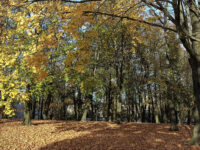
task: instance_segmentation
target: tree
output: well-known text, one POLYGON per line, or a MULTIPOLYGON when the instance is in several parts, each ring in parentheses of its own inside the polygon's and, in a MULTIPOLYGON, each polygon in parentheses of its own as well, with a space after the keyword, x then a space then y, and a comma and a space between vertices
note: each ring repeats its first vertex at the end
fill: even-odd
MULTIPOLYGON (((164 17, 163 21, 160 22, 163 23, 162 29, 166 27, 164 23, 166 17, 171 22, 175 25, 176 29, 174 29, 170 27, 168 27, 178 33, 179 37, 190 56, 189 62, 192 69, 193 85, 195 100, 195 102, 197 106, 199 114, 199 118, 200 116, 200 68, 200 50, 199 46, 200 40, 200 31, 199 10, 199 1, 191 0, 179 0, 169 1, 163 2, 155 0, 155 1, 142 0, 142 2, 146 4, 158 17, 161 17, 161 16, 157 14, 156 10, 160 11, 162 13, 162 18, 164 17), (169 7, 173 10, 174 11, 169 11, 169 7)), ((200 144, 199 140, 198 136, 192 138, 191 143, 192 144, 200 144)), ((194 127, 200 129, 200 126, 198 122, 198 127, 194 127)))
MULTIPOLYGON (((142 3, 150 9, 150 13, 153 12, 154 16, 154 21, 155 19, 161 22, 161 24, 160 25, 157 21, 153 23, 147 20, 135 18, 131 17, 122 11, 122 15, 115 14, 115 11, 114 13, 95 11, 91 12, 91 11, 84 12, 87 13, 94 14, 105 15, 118 18, 130 20, 151 25, 154 26, 160 27, 166 30, 169 30, 177 33, 182 43, 189 54, 190 56, 189 62, 192 69, 193 85, 195 100, 196 105, 197 105, 199 115, 200 117, 200 68, 200 50, 199 46, 200 40, 200 32, 199 9, 199 1, 191 0, 172 0, 167 1, 149 0, 140 0, 142 1, 138 1, 138 6, 140 7, 142 3), (169 19, 170 23, 167 27, 166 22, 169 19), (173 28, 173 24, 175 27, 177 28, 173 28)), ((192 144, 200 144, 198 138, 193 137, 191 141, 192 144)), ((135 7, 133 5, 129 6, 130 9, 135 7)), ((200 125, 198 124, 198 128, 200 129, 200 125)))

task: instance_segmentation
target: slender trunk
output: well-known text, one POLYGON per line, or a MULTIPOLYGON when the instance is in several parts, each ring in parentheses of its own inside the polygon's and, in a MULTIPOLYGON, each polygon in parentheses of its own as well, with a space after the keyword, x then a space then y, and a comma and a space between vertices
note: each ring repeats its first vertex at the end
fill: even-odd
POLYGON ((116 95, 113 95, 113 106, 112 119, 113 122, 116 122, 116 118, 117 108, 117 100, 116 95))
MULTIPOLYGON (((155 116, 155 123, 158 123, 156 124, 160 123, 159 116, 159 111, 160 113, 159 108, 158 100, 157 91, 157 86, 158 85, 154 84, 154 91, 155 105, 155 111, 154 109, 155 113, 153 114, 155 114, 154 118, 155 116)), ((157 75, 156 71, 154 71, 155 73, 155 77, 156 79, 157 75)))
POLYGON ((86 103, 84 107, 84 111, 82 116, 81 121, 85 122, 87 117, 87 115, 90 105, 90 98, 88 97, 86 97, 86 103))
POLYGON ((46 100, 45 100, 42 113, 43 119, 46 120, 48 119, 49 106, 51 101, 51 94, 49 93, 46 100))
POLYGON ((93 95, 90 94, 89 96, 91 108, 91 120, 94 121, 95 119, 95 115, 93 101, 93 95))
POLYGON ((137 123, 138 121, 138 115, 139 117, 138 108, 138 103, 136 103, 135 106, 135 117, 134 118, 137 123))
POLYGON ((151 122, 151 108, 152 107, 148 106, 148 122, 151 122))
POLYGON ((121 112, 122 114, 122 109, 121 96, 121 91, 119 95, 118 93, 117 100, 117 113, 116 120, 117 118, 116 122, 117 121, 116 123, 119 123, 117 124, 121 123, 122 119, 121 112))
MULTIPOLYGON (((24 119, 23 124, 26 125, 31 125, 31 111, 32 103, 31 105, 32 102, 30 98, 28 101, 26 101, 24 105, 25 105, 24 108, 25 106, 24 111, 24 119)), ((30 90, 30 86, 28 83, 27 87, 27 91, 29 94, 30 90)))
POLYGON ((107 119, 110 123, 112 120, 112 98, 111 94, 112 86, 111 77, 112 79, 112 75, 110 72, 109 81, 109 85, 107 89, 107 98, 108 102, 107 115, 107 119))
MULTIPOLYGON (((152 92, 150 85, 148 83, 147 87, 149 98, 151 102, 151 114, 148 115, 151 117, 151 122, 154 123, 155 122, 155 118, 154 111, 155 113, 154 108, 154 103, 153 99, 152 92)), ((150 112, 150 111, 149 110, 149 112, 150 112)))
POLYGON ((146 105, 143 104, 142 107, 142 122, 145 122, 146 120, 146 105))
POLYGON ((40 119, 43 119, 42 113, 44 100, 43 98, 39 99, 41 100, 41 104, 40 107, 41 105, 40 110, 40 119))
MULTIPOLYGON (((138 111, 138 122, 142 122, 142 99, 140 91, 138 94, 139 99, 139 103, 138 108, 139 106, 138 111)), ((140 90, 140 89, 139 88, 139 90, 140 90)))
POLYGON ((31 119, 35 119, 36 107, 36 101, 33 97, 33 101, 32 110, 31 119))
POLYGON ((135 113, 134 111, 134 108, 135 104, 134 106, 135 99, 135 95, 132 95, 131 102, 131 114, 130 118, 133 123, 134 119, 135 113))
POLYGON ((190 125, 191 124, 191 120, 190 109, 189 109, 187 113, 187 124, 190 125))
POLYGON ((73 100, 74 108, 75 118, 78 122, 78 106, 76 94, 76 90, 74 88, 73 93, 73 100))
POLYGON ((31 103, 32 102, 29 101, 25 102, 25 106, 24 115, 24 119, 23 124, 26 125, 31 125, 31 103))
POLYGON ((155 122, 156 124, 160 123, 159 116, 159 109, 156 103, 155 114, 154 112, 155 116, 155 122))
POLYGON ((153 99, 152 97, 151 103, 152 107, 152 111, 150 112, 152 112, 151 117, 151 122, 154 123, 155 123, 155 115, 154 114, 155 112, 153 99))
POLYGON ((82 103, 83 105, 82 98, 81 100, 82 94, 80 89, 78 86, 78 95, 77 99, 78 107, 77 111, 78 113, 78 120, 81 120, 82 110, 82 103))
POLYGON ((127 117, 127 121, 130 122, 130 112, 131 114, 130 108, 130 104, 128 104, 127 107, 127 115, 126 113, 127 117))
POLYGON ((171 102, 171 100, 169 105, 170 109, 170 113, 171 121, 170 131, 178 131, 178 128, 176 120, 176 114, 175 109, 174 102, 171 102))

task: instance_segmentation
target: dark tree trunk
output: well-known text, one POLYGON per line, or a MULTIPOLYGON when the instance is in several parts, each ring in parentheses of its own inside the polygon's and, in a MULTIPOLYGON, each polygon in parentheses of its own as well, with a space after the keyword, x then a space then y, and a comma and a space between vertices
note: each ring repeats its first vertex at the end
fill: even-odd
POLYGON ((170 118, 171 122, 170 131, 178 131, 177 121, 176 118, 176 114, 175 109, 174 102, 171 102, 171 100, 169 106, 170 110, 170 114, 171 120, 170 118))
POLYGON ((151 122, 151 109, 149 105, 148 108, 148 122, 151 122))
POLYGON ((134 111, 135 102, 134 104, 135 100, 136 102, 135 97, 137 96, 133 95, 135 96, 131 95, 133 96, 131 99, 131 112, 130 121, 134 122, 134 117, 136 113, 134 111))
POLYGON ((112 121, 115 122, 117 121, 116 115, 117 113, 117 100, 116 95, 113 95, 113 106, 112 117, 112 121))
POLYGON ((199 62, 196 58, 191 56, 189 60, 190 65, 192 69, 193 85, 195 99, 196 107, 197 105, 198 114, 198 118, 197 122, 198 120, 197 126, 196 124, 193 131, 193 135, 192 138, 190 142, 190 144, 195 145, 200 145, 200 127, 199 120, 200 122, 199 116, 200 118, 200 60, 199 62))
POLYGON ((44 101, 42 97, 40 100, 41 101, 40 106, 40 119, 43 119, 42 110, 43 112, 43 105, 44 101))
POLYGON ((142 122, 145 122, 146 120, 146 105, 144 105, 140 106, 142 107, 142 122))
POLYGON ((82 94, 80 89, 78 86, 78 95, 77 99, 78 107, 78 111, 77 109, 78 114, 77 117, 78 115, 78 120, 81 120, 82 114, 82 107, 83 103, 81 98, 82 96, 82 94))
POLYGON ((190 109, 189 109, 187 113, 187 124, 190 125, 191 124, 191 120, 190 109))
POLYGON ((74 108, 75 118, 78 122, 78 106, 76 94, 76 90, 74 88, 73 93, 73 100, 74 108))
POLYGON ((94 121, 95 119, 94 105, 93 102, 93 95, 91 93, 89 96, 91 109, 91 120, 94 121))
POLYGON ((108 103, 107 112, 107 121, 111 122, 112 120, 112 112, 111 108, 112 104, 111 89, 111 75, 110 73, 109 86, 107 89, 107 99, 108 103))
POLYGON ((35 119, 36 107, 36 101, 33 97, 32 110, 31 119, 35 119))
POLYGON ((47 98, 44 103, 42 114, 44 120, 47 120, 48 118, 49 107, 51 102, 51 94, 48 94, 47 98))

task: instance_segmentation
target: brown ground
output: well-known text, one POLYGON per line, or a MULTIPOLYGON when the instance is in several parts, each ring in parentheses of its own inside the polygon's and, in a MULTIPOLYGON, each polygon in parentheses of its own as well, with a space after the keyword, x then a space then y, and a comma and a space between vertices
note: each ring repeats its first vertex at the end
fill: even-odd
POLYGON ((179 126, 179 132, 169 132, 169 124, 161 124, 139 123, 124 123, 120 125, 104 122, 85 122, 65 121, 46 121, 36 120, 32 121, 33 125, 29 126, 23 126, 21 120, 10 120, 2 119, 0 122, 0 150, 112 150, 178 150, 200 150, 200 147, 194 146, 190 146, 186 144, 191 136, 192 130, 192 126, 184 125, 179 126))

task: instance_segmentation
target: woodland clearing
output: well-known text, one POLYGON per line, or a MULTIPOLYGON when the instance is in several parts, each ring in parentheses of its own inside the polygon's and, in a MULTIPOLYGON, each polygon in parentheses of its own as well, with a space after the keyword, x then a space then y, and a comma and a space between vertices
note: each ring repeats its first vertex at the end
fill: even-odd
POLYGON ((200 149, 198 146, 188 146, 187 141, 191 138, 193 126, 191 125, 178 125, 179 131, 174 132, 170 131, 169 132, 170 124, 137 123, 127 123, 117 124, 106 122, 98 122, 92 121, 88 122, 68 121, 44 120, 33 120, 31 126, 26 126, 22 125, 22 120, 0 119, 0 150, 45 150, 49 149, 54 150, 62 150, 95 149, 95 150, 100 149, 105 150, 103 149, 138 150, 180 150, 196 150, 200 149))

